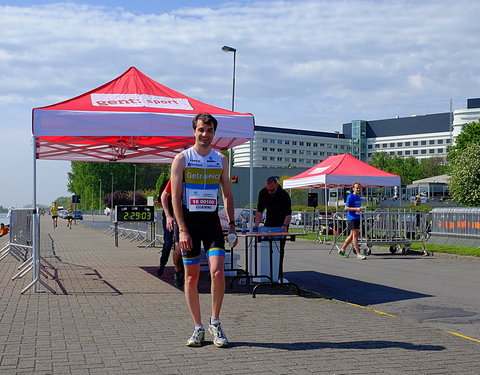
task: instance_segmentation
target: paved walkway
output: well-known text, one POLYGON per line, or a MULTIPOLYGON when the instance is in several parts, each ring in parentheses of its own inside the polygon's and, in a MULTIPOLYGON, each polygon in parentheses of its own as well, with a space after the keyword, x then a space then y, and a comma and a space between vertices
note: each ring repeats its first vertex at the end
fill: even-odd
MULTIPOLYGON (((347 304, 313 296, 307 293, 299 297, 266 290, 253 299, 247 287, 237 287, 227 292, 222 313, 222 321, 231 343, 230 348, 218 349, 209 341, 201 348, 187 348, 184 344, 192 332, 192 322, 184 302, 183 292, 173 286, 172 267, 167 267, 164 277, 156 277, 155 270, 159 259, 158 248, 141 248, 137 242, 121 239, 118 248, 114 247, 113 238, 96 229, 77 224, 69 231, 64 220, 59 220, 59 227, 53 230, 50 221, 43 219, 42 224, 41 252, 56 268, 58 281, 47 280, 57 293, 19 293, 31 280, 31 273, 19 280, 10 281, 20 263, 11 256, 0 261, 0 374, 191 374, 199 372, 225 374, 474 374, 480 373, 479 343, 454 336, 438 329, 425 327, 347 304), (54 253, 51 247, 49 234, 54 241, 54 253)), ((203 275, 201 290, 202 312, 205 324, 209 315, 208 277, 203 275)))

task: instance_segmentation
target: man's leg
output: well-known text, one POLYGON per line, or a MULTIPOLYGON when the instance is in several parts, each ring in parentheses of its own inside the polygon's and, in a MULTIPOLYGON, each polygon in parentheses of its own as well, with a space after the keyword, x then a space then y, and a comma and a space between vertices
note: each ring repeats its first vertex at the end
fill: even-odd
POLYGON ((200 264, 194 264, 190 265, 184 265, 185 273, 185 286, 184 288, 186 301, 192 316, 193 320, 196 325, 201 324, 201 317, 199 297, 198 290, 198 283, 200 271, 200 264))
POLYGON ((209 263, 211 278, 211 291, 212 309, 211 316, 215 318, 219 318, 221 308, 223 301, 225 290, 225 279, 224 270, 225 256, 209 256, 209 263))
POLYGON ((213 343, 218 347, 226 347, 229 343, 227 338, 224 332, 219 318, 225 291, 225 278, 224 271, 225 255, 211 255, 209 258, 209 263, 211 278, 211 290, 212 310, 209 325, 209 331, 214 336, 213 343))

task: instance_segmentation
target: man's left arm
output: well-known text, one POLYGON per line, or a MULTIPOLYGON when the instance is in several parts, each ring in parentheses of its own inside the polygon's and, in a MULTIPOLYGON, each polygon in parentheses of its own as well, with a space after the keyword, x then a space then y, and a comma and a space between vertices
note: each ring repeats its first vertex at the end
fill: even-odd
POLYGON ((285 193, 284 204, 283 202, 285 209, 285 215, 284 222, 282 227, 282 231, 287 232, 288 232, 288 228, 291 221, 291 211, 292 213, 291 206, 291 199, 289 195, 286 191, 283 192, 285 193))
MULTIPOLYGON (((229 167, 227 158, 222 154, 222 162, 223 168, 222 173, 220 179, 220 184, 222 189, 222 193, 225 210, 229 223, 229 233, 233 233, 236 234, 234 208, 234 203, 233 194, 231 190, 230 180, 229 173, 229 167)), ((234 243, 233 247, 237 245, 238 239, 234 243)))

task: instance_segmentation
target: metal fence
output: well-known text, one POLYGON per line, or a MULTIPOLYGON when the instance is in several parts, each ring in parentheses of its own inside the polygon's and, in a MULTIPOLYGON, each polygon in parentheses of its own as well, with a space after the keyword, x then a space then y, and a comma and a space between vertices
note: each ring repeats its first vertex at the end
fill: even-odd
MULTIPOLYGON (((367 246, 364 250, 364 255, 370 255, 373 245, 389 246, 390 253, 395 253, 400 250, 404 254, 408 252, 412 243, 421 243, 424 254, 428 254, 425 249, 425 243, 428 237, 429 225, 429 220, 425 213, 408 209, 401 209, 395 210, 390 209, 386 210, 379 210, 361 213, 360 232, 359 242, 360 246, 367 246)), ((347 222, 347 214, 343 212, 339 212, 334 215, 333 225, 334 237, 334 244, 338 249, 338 244, 348 235, 347 222)))
POLYGON ((435 208, 430 212, 431 230, 431 237, 430 241, 437 244, 459 246, 480 247, 480 207, 451 207, 449 208, 435 208))

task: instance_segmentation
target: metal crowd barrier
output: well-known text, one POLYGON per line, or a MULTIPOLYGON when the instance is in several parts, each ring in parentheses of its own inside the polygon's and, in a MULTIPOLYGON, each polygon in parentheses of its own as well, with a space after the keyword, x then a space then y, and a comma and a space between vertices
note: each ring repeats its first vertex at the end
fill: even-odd
MULTIPOLYGON (((388 209, 361 213, 360 231, 359 244, 366 247, 363 251, 365 255, 370 255, 373 245, 388 245, 392 255, 401 250, 404 255, 408 252, 412 243, 421 243, 424 254, 428 255, 425 249, 425 245, 428 235, 429 224, 427 215, 423 212, 406 209, 402 209, 396 210, 388 209)), ((346 213, 336 213, 334 221, 334 245, 338 250, 340 242, 348 235, 346 213)))
POLYGON ((480 207, 450 207, 448 208, 435 208, 430 211, 431 219, 431 234, 433 243, 461 246, 467 246, 476 247, 480 246, 480 207))
MULTIPOLYGON (((158 234, 159 228, 162 228, 161 221, 161 216, 159 217, 153 222, 142 223, 136 222, 120 222, 109 226, 109 227, 104 233, 116 237, 117 240, 119 237, 130 240, 130 242, 136 241, 140 241, 140 244, 147 243, 144 247, 155 247, 157 242, 161 243, 163 238, 163 232, 158 234)), ((118 246, 117 241, 115 246, 118 246)))
POLYGON ((55 294, 55 290, 42 280, 40 276, 56 278, 46 267, 53 269, 55 267, 39 254, 40 232, 40 217, 37 211, 31 207, 25 209, 10 209, 10 221, 9 242, 0 252, 0 260, 10 255, 18 260, 23 262, 18 268, 19 272, 12 277, 12 281, 21 278, 32 270, 33 277, 32 282, 25 287, 21 292, 22 294, 32 287, 35 293, 43 291, 37 289, 39 283, 55 294))

